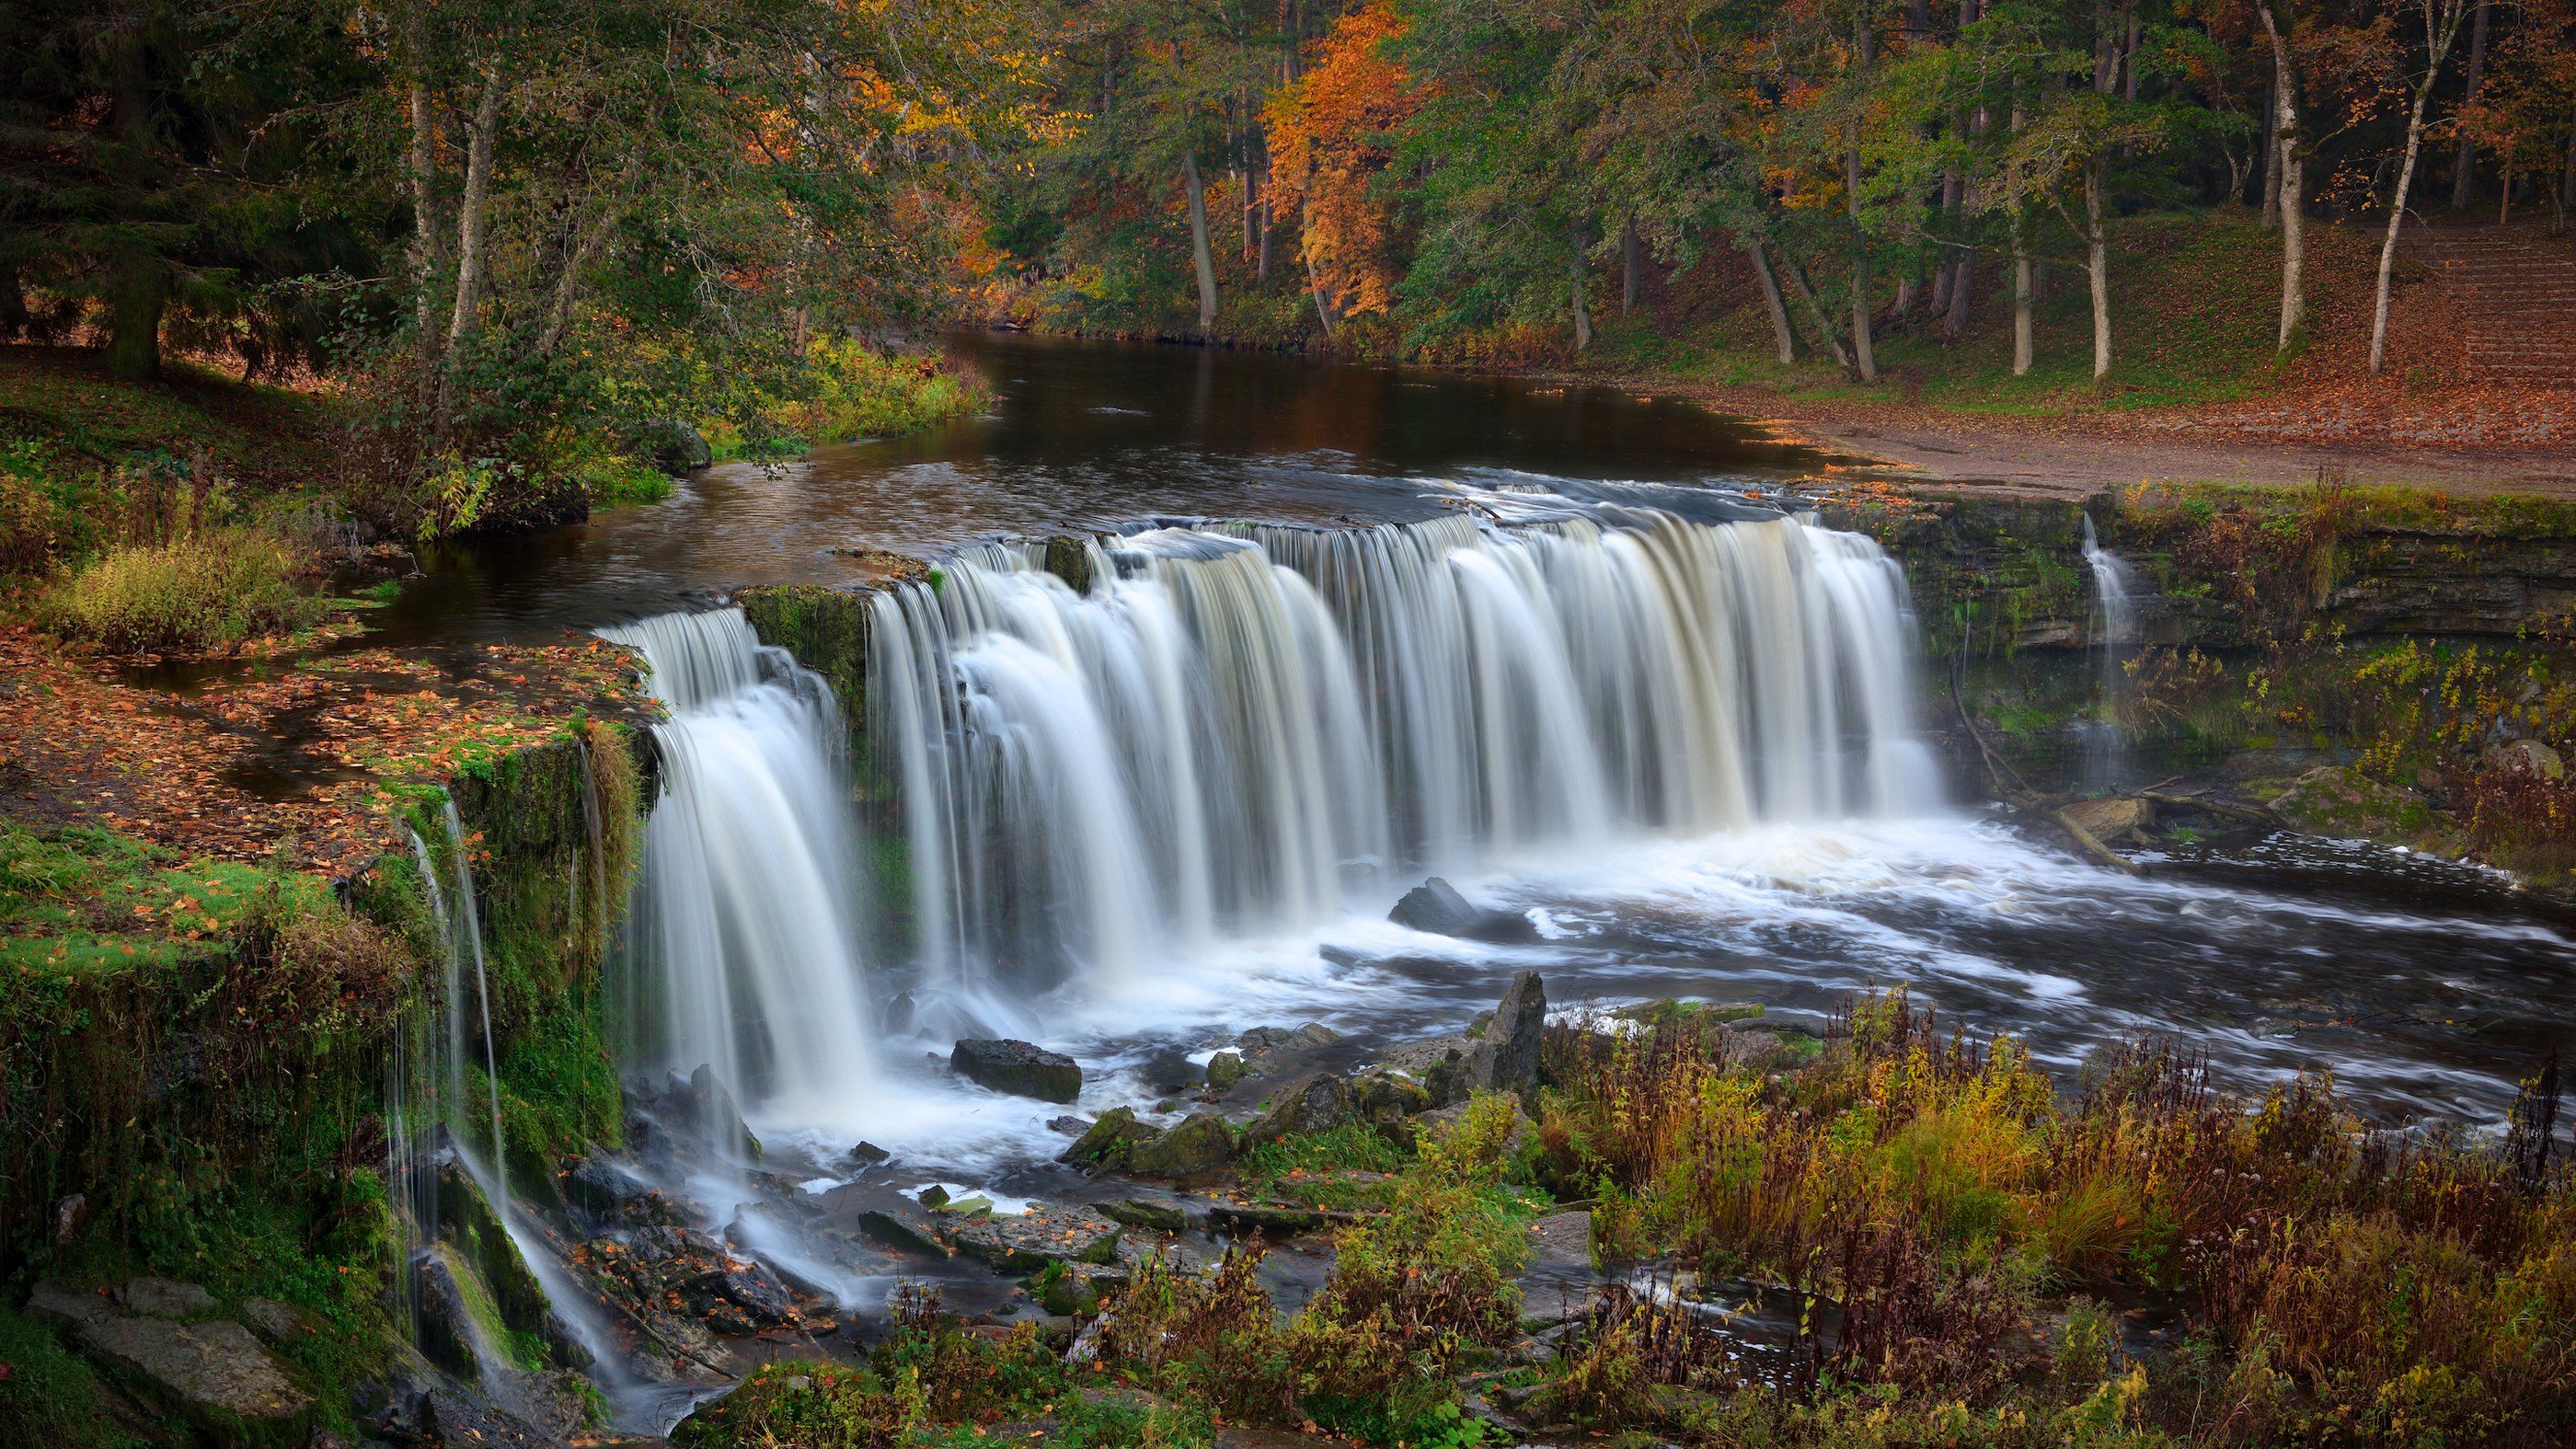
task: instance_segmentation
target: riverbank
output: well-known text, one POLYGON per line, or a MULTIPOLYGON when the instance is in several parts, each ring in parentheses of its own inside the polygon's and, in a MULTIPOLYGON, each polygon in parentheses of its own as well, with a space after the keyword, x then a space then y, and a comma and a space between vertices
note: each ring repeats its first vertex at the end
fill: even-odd
POLYGON ((1604 386, 1694 402, 1721 414, 1752 419, 1783 440, 1832 450, 1894 483, 1995 496, 2075 500, 2136 485, 2249 485, 2276 489, 2308 486, 2327 473, 2364 487, 2409 489, 2471 498, 2508 493, 2576 499, 2576 388, 2516 392, 2506 414, 2484 415, 2393 397, 2350 416, 2303 427, 2288 421, 2296 403, 2010 415, 1945 409, 1847 392, 1789 392, 1677 374, 1615 371, 1539 374, 1565 386, 1604 386), (2418 430, 2412 420, 2429 415, 2444 421, 2441 430, 2418 430), (2453 441, 2473 427, 2486 441, 2453 441))

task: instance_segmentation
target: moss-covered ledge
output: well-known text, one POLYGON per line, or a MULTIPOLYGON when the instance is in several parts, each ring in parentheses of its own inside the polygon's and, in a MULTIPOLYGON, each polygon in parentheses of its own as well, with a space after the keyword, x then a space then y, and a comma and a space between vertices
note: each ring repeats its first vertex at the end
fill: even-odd
MULTIPOLYGON (((40 1281, 101 1290, 146 1274, 206 1290, 205 1318, 263 1327, 278 1304, 301 1325, 272 1344, 321 1427, 352 1431, 352 1386, 381 1378, 407 1351, 392 1309, 402 1238, 387 1188, 389 1067, 426 1038, 443 951, 420 871, 408 847, 388 849, 338 882, 287 868, 195 860, 93 827, 0 828, 0 1135, 0 1360, 0 1442, 105 1448, 180 1412, 153 1388, 88 1356, 75 1326, 32 1318, 20 1306, 40 1281)), ((642 740, 626 728, 590 721, 545 742, 474 761, 451 783, 483 908, 502 1105, 513 1144, 513 1183, 546 1191, 561 1159, 616 1136, 622 1113, 596 1010, 602 965, 632 880, 643 806, 642 740)), ((443 842, 437 786, 398 786, 396 810, 443 842)), ((261 1442, 251 1424, 217 1442, 261 1442)), ((473 1072, 476 1111, 492 1089, 473 1072)))

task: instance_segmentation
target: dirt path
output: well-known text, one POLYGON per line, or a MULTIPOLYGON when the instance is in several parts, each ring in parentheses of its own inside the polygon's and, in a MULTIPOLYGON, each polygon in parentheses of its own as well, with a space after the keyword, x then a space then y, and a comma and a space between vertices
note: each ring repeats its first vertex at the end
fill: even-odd
POLYGON ((2312 388, 2247 402, 2186 409, 2090 410, 2051 415, 1974 415, 1909 404, 1900 398, 1810 399, 1665 375, 1553 374, 1549 380, 1678 398, 1758 422, 1775 433, 1862 460, 1864 472, 1896 481, 1941 484, 2021 496, 2078 497, 2137 483, 2230 483, 2285 487, 2310 484, 2322 469, 2341 470, 2356 485, 2426 488, 2464 497, 2522 494, 2576 499, 2576 388, 2453 389, 2417 396, 2390 385, 2312 388))
MULTIPOLYGON (((2087 437, 2017 428, 1991 428, 1944 418, 1844 421, 1755 413, 1773 431, 1886 464, 1890 477, 2034 496, 2079 497, 2130 484, 2215 482, 2287 487, 2312 483, 2323 469, 2342 470, 2356 485, 2418 487, 2463 496, 2526 494, 2576 499, 2576 447, 2487 451, 2341 446, 2298 442, 2168 441, 2111 435, 2087 437)), ((1713 405, 1733 412, 1734 406, 1721 396, 1713 405)))

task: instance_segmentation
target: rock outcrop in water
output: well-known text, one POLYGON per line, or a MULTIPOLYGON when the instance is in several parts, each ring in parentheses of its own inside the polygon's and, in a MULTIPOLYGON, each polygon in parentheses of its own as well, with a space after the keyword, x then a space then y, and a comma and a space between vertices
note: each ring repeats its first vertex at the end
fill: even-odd
POLYGON ((993 1090, 1048 1101, 1070 1103, 1080 1096, 1083 1069, 1071 1058, 1016 1039, 961 1039, 954 1044, 949 1065, 955 1073, 993 1090))

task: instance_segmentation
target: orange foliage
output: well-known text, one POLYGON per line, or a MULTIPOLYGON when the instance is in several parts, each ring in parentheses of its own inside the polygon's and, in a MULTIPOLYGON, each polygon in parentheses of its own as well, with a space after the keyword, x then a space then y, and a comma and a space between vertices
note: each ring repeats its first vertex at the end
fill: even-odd
POLYGON ((1387 136, 1413 115, 1421 100, 1402 67, 1385 54, 1385 43, 1406 30, 1390 0, 1379 0, 1341 18, 1324 40, 1312 68, 1273 99, 1267 110, 1267 139, 1273 161, 1273 200, 1283 213, 1302 208, 1301 242, 1308 267, 1344 316, 1383 311, 1390 307, 1401 266, 1390 207, 1372 195, 1372 181, 1392 160, 1387 136))

